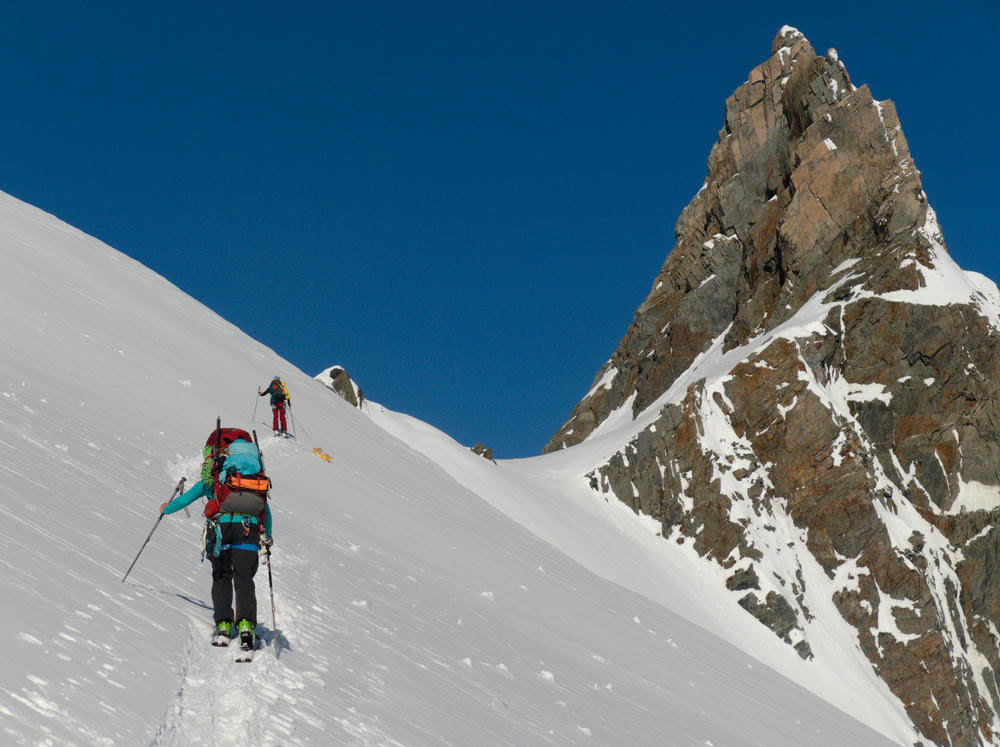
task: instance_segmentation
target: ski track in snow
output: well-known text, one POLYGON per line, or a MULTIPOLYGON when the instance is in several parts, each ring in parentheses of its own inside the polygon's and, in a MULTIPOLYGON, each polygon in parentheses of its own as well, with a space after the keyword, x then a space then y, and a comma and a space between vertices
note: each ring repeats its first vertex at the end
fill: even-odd
POLYGON ((254 661, 249 663, 238 663, 234 661, 238 646, 235 641, 226 649, 209 645, 210 629, 203 614, 191 614, 189 635, 177 694, 168 708, 152 745, 194 744, 288 744, 293 736, 294 725, 291 730, 283 718, 271 718, 271 705, 282 692, 293 692, 297 689, 294 677, 287 670, 281 671, 273 655, 274 635, 262 625, 258 625, 258 633, 265 644, 256 651, 254 661))

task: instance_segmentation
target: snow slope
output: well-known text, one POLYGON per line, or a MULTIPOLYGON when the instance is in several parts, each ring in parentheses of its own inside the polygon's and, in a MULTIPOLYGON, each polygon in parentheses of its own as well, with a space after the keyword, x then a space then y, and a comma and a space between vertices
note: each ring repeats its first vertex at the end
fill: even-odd
MULTIPOLYGON (((40 211, 0 193, 0 433, 3 522, 0 573, 4 634, 0 640, 0 739, 4 744, 169 745, 408 744, 569 744, 862 745, 912 741, 912 728, 882 696, 851 710, 866 726, 697 623, 731 611, 704 599, 685 618, 663 605, 663 588, 687 601, 702 598, 697 567, 677 561, 641 519, 608 504, 596 507, 566 456, 495 465, 472 455, 429 427, 372 405, 360 412, 147 269, 40 211), (201 446, 219 414, 226 424, 258 428, 274 490, 275 538, 273 571, 276 630, 272 628, 266 569, 257 575, 261 636, 265 645, 251 665, 232 663, 232 651, 207 646, 211 618, 208 565, 199 563, 200 520, 178 513, 162 520, 125 584, 121 581, 179 476, 197 479, 201 446), (297 440, 273 440, 256 388, 281 373, 292 393, 297 440), (653 559, 653 580, 638 581, 637 567, 653 559), (315 446, 334 456, 331 463, 315 457, 315 446)), ((716 628, 733 628, 751 651, 762 637, 742 620, 722 620, 716 628)), ((220 294, 239 304, 249 300, 220 274, 220 294)))
MULTIPOLYGON (((822 594, 808 635, 816 658, 806 662, 737 604, 738 596, 726 591, 725 576, 729 573, 699 557, 690 543, 682 545, 661 538, 659 522, 636 514, 621 502, 590 490, 584 475, 628 439, 620 434, 585 441, 573 448, 530 459, 491 464, 422 421, 372 405, 368 409, 375 423, 420 449, 454 477, 503 512, 598 575, 657 602, 689 622, 716 635, 862 721, 902 742, 912 743, 907 718, 898 701, 874 672, 856 643, 856 633, 844 621, 830 601, 821 610, 822 594)), ((832 583, 820 573, 811 575, 808 582, 817 588, 828 588, 832 583)))

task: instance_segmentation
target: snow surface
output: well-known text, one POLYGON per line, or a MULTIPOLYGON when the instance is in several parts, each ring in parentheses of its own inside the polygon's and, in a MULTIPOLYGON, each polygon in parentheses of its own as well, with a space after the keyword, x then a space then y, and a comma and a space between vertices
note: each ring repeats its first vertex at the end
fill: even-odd
MULTIPOLYGON (((834 615, 827 647, 843 649, 805 663, 741 609, 723 589, 710 564, 656 535, 657 525, 590 491, 583 476, 606 445, 598 440, 545 457, 493 465, 424 423, 371 403, 359 411, 140 264, 36 209, 0 193, 0 426, 3 552, 0 558, 4 632, 0 645, 0 742, 5 744, 168 745, 205 744, 553 745, 854 745, 912 743, 916 736, 900 707, 857 658, 834 615), (216 419, 269 434, 266 406, 255 391, 279 373, 292 393, 294 441, 263 436, 264 461, 273 480, 275 630, 265 568, 258 573, 259 633, 265 645, 252 664, 234 664, 232 650, 210 647, 209 568, 199 558, 200 519, 177 513, 161 520, 125 584, 121 581, 179 476, 197 479, 201 447, 216 419), (333 456, 331 463, 315 457, 314 447, 333 456)), ((219 290, 241 304, 248 298, 227 282, 219 290)))

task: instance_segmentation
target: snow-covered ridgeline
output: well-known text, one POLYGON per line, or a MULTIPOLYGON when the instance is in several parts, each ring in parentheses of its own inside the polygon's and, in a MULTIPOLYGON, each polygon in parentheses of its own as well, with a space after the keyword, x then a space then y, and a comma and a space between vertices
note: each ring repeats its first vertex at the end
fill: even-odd
MULTIPOLYGON (((4 518, 0 581, 7 634, 0 645, 0 729, 7 744, 295 744, 318 743, 441 744, 662 743, 665 732, 681 743, 882 744, 885 740, 753 659, 655 602, 594 574, 604 561, 603 538, 636 532, 635 518, 614 510, 576 520, 562 509, 594 502, 590 493, 559 459, 493 465, 459 447, 428 460, 442 436, 414 420, 404 442, 150 271, 40 211, 0 194, 0 251, 7 271, 0 276, 0 411, 4 518), (120 582, 178 477, 196 479, 200 448, 217 415, 226 423, 268 430, 252 420, 258 387, 279 372, 292 390, 295 417, 313 439, 263 441, 265 461, 274 481, 276 631, 272 627, 266 577, 258 574, 259 630, 266 646, 252 666, 234 665, 226 652, 206 645, 211 617, 207 567, 199 562, 200 519, 176 514, 161 522, 126 584, 120 582), (512 491, 541 533, 592 551, 572 558, 495 506, 502 491, 512 491), (495 469, 465 483, 454 476, 470 466, 495 469), (334 455, 333 463, 315 458, 313 446, 334 455)), ((698 571, 665 557, 654 570, 664 583, 698 587, 698 571)), ((911 735, 892 715, 861 713, 872 725, 901 742, 911 735)), ((614 543, 622 572, 647 558, 644 543, 614 543)))

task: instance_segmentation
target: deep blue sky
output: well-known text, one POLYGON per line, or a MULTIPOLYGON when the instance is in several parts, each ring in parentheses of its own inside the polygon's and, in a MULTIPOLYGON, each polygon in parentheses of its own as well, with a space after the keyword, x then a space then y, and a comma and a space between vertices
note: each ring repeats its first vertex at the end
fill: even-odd
POLYGON ((995 232, 997 202, 996 10, 958 11, 962 4, 802 3, 692 3, 684 10, 665 2, 549 3, 259 2, 89 3, 44 1, 0 8, 0 189, 52 213, 144 263, 312 375, 335 362, 345 366, 371 399, 430 422, 465 444, 483 440, 501 458, 536 454, 567 416, 618 343, 672 246, 675 218, 704 181, 707 155, 723 122, 724 100, 769 53, 771 41, 784 23, 800 28, 819 53, 836 46, 856 85, 869 84, 876 99, 892 99, 952 254, 962 267, 1000 278, 995 232))

